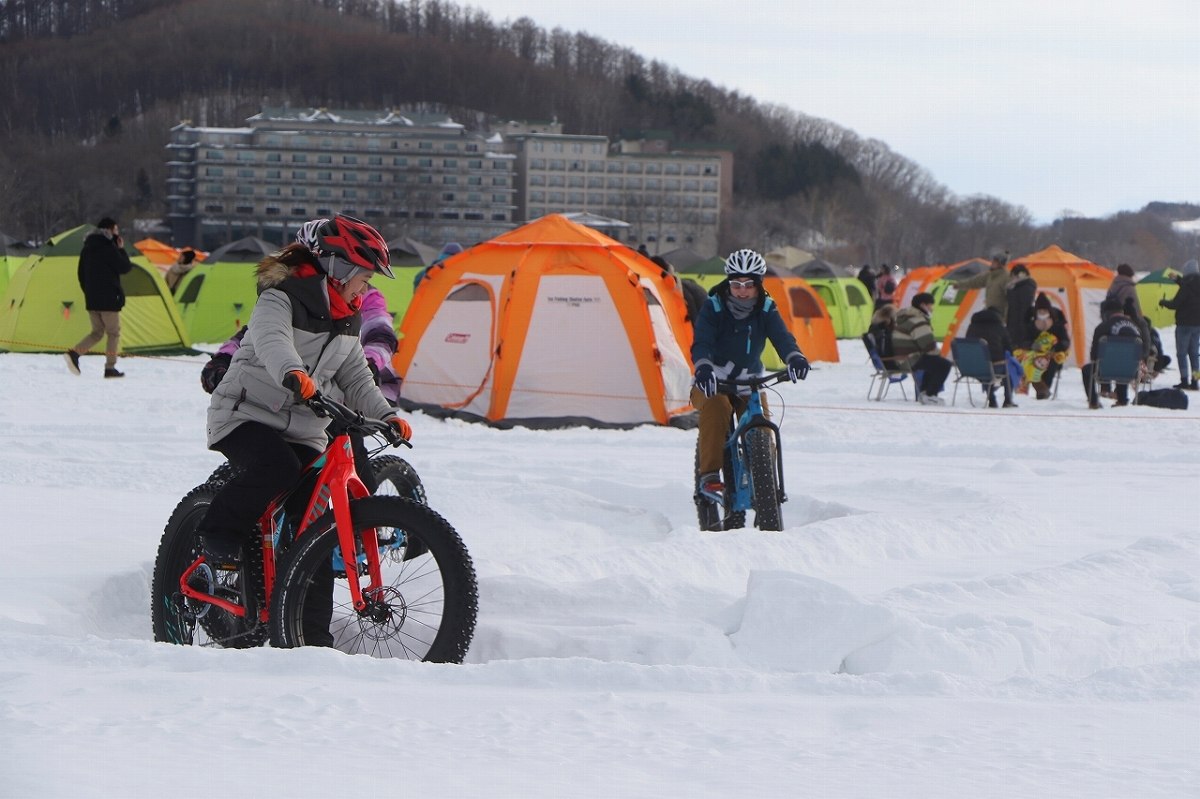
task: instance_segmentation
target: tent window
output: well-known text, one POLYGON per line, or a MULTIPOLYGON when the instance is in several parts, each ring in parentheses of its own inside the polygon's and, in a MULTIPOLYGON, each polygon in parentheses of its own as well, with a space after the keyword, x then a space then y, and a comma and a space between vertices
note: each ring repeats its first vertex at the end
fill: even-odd
POLYGON ((847 284, 845 288, 848 300, 849 306, 861 306, 867 304, 866 300, 860 290, 853 285, 847 284))
POLYGON ((127 297, 138 296, 159 296, 159 291, 151 276, 146 272, 137 268, 121 276, 121 283, 127 297))
POLYGON ((829 287, 822 285, 813 286, 827 307, 833 307, 838 305, 832 292, 829 287))
POLYGON ((486 287, 478 283, 468 283, 454 290, 447 296, 445 301, 486 302, 490 302, 490 296, 486 287))
POLYGON ((823 318, 823 314, 814 296, 802 288, 793 288, 788 291, 792 309, 792 316, 806 319, 815 318, 823 318))
POLYGON ((189 304, 197 301, 200 290, 206 275, 198 275, 190 282, 178 301, 181 304, 189 304))
POLYGON ((656 306, 660 306, 661 304, 655 296, 649 289, 644 287, 643 289, 647 305, 651 307, 656 306))

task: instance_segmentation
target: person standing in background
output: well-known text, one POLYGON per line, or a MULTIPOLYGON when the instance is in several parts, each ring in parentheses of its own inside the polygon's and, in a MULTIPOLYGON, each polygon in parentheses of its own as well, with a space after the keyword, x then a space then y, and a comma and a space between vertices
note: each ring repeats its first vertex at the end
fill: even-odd
POLYGON ((876 280, 876 297, 875 306, 877 310, 883 305, 888 304, 893 304, 896 286, 896 282, 891 274, 891 268, 886 264, 880 265, 878 276, 876 280))
POLYGON ((1177 278, 1179 289, 1174 298, 1160 300, 1160 306, 1174 310, 1176 314, 1176 356, 1182 380, 1175 388, 1190 390, 1200 390, 1200 264, 1194 259, 1188 261, 1183 267, 1181 277, 1177 278))
POLYGON ((1007 299, 1007 310, 1005 320, 1005 326, 1013 348, 1026 348, 1030 342, 1025 340, 1027 316, 1033 307, 1037 291, 1037 283, 1031 277, 1027 267, 1019 263, 1011 270, 1009 283, 1006 291, 1007 299))
POLYGON ((68 368, 76 376, 80 375, 80 354, 88 351, 103 338, 107 336, 104 378, 120 378, 125 374, 115 369, 120 337, 120 312, 125 304, 125 296, 120 277, 132 270, 132 264, 124 246, 117 222, 108 216, 100 220, 95 231, 86 237, 79 258, 78 279, 84 294, 92 331, 72 349, 63 354, 68 368))
POLYGON ((862 268, 858 273, 857 278, 867 289, 868 295, 873 303, 877 300, 878 296, 875 273, 869 264, 864 263, 862 268))

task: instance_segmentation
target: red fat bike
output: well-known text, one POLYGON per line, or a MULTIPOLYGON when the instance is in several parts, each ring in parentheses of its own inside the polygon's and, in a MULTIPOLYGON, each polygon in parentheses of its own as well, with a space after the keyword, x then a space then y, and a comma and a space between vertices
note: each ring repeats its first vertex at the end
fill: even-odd
MULTIPOLYGON (((393 446, 408 445, 388 422, 369 419, 319 394, 307 403, 317 415, 330 418, 331 444, 304 471, 295 485, 268 504, 240 569, 213 569, 201 554, 198 527, 222 481, 207 482, 192 491, 179 503, 166 527, 157 556, 152 585, 152 621, 155 641, 179 644, 239 648, 257 647, 269 640, 272 646, 330 645, 347 653, 440 662, 462 662, 472 638, 477 610, 477 588, 472 562, 458 534, 444 519, 423 504, 419 478, 407 467, 416 489, 393 496, 371 496, 356 472, 351 435, 379 436, 393 446)), ((389 476, 398 487, 394 457, 374 458, 376 477, 389 476)))

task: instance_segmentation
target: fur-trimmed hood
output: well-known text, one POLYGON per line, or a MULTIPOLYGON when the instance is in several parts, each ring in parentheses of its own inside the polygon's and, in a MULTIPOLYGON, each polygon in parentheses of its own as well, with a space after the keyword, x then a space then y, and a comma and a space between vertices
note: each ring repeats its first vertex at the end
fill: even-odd
MULTIPOLYGON (((290 266, 279 260, 277 253, 265 257, 256 267, 256 276, 259 293, 267 289, 277 287, 286 280, 294 276, 301 266, 290 266)), ((324 272, 316 258, 309 255, 306 263, 316 269, 319 275, 324 279, 324 272)))

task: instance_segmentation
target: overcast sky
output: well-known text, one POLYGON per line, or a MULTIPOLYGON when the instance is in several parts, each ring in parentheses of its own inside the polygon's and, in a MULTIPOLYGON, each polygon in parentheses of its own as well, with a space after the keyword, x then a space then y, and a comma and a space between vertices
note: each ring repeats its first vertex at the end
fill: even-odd
POLYGON ((1049 221, 1066 209, 1094 217, 1140 207, 1151 200, 1200 202, 1200 0, 790 0, 784 3, 761 0, 606 0, 595 3, 567 3, 557 0, 475 0, 498 21, 528 16, 543 27, 585 31, 678 67, 683 73, 849 127, 865 137, 877 138, 929 169, 936 179, 960 195, 987 194, 1027 207, 1039 221, 1049 221))

